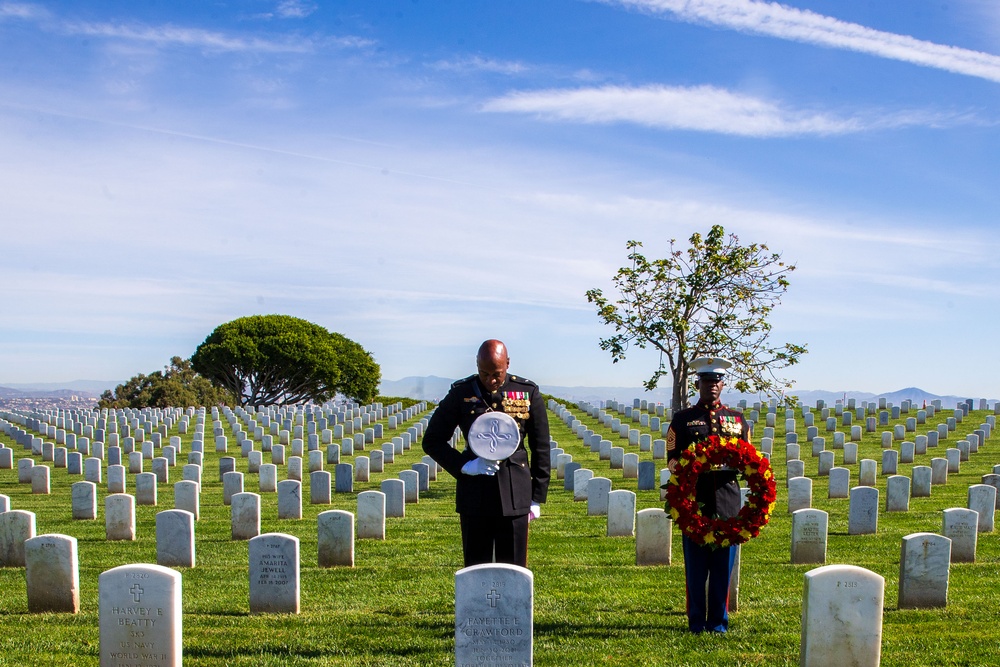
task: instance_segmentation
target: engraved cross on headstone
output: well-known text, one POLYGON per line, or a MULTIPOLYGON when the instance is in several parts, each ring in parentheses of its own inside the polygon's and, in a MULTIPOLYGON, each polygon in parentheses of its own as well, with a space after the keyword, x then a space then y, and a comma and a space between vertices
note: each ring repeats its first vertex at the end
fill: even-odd
POLYGON ((135 603, 141 602, 141 597, 144 591, 138 583, 136 583, 130 588, 130 592, 132 595, 135 603))
POLYGON ((497 602, 501 597, 501 595, 497 593, 496 589, 492 589, 490 593, 485 596, 489 599, 491 604, 491 607, 494 608, 497 606, 497 602))

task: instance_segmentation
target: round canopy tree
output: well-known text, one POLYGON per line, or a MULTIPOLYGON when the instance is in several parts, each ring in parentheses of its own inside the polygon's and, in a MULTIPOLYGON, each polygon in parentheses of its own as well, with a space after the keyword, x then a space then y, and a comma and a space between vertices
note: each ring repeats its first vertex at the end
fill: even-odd
POLYGON ((305 320, 285 315, 259 315, 240 318, 218 326, 196 350, 191 360, 195 370, 232 393, 241 405, 255 405, 303 402, 309 400, 319 403, 330 399, 338 393, 361 402, 369 402, 376 396, 380 377, 380 368, 368 352, 354 341, 305 320))

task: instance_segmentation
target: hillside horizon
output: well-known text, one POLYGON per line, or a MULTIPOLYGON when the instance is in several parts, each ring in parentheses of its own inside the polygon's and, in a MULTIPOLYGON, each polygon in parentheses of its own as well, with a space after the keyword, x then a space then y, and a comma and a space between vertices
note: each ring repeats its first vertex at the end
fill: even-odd
MULTIPOLYGON (((803 389, 790 391, 802 404, 814 404, 818 399, 829 403, 852 398, 861 401, 883 398, 897 404, 905 400, 920 403, 941 400, 946 407, 968 398, 978 399, 985 398, 991 403, 998 400, 992 397, 948 395, 938 394, 913 386, 886 392, 875 392, 856 390, 803 389)), ((597 402, 610 400, 627 401, 637 399, 669 404, 671 390, 662 387, 650 392, 639 386, 591 386, 583 385, 569 386, 540 384, 543 392, 564 400, 597 402)), ((0 398, 27 398, 64 397, 71 394, 96 398, 106 389, 114 389, 121 381, 75 380, 67 382, 31 383, 12 383, 0 386, 0 398)), ((398 396, 423 400, 440 401, 456 379, 429 375, 425 376, 409 376, 396 380, 382 380, 379 393, 384 396, 398 396)), ((742 399, 752 403, 763 399, 756 395, 725 391, 722 398, 724 403, 735 404, 742 399)))
MULTIPOLYGON (((879 393, 856 390, 793 390, 788 393, 797 397, 801 403, 808 404, 821 400, 832 403, 837 400, 854 398, 859 401, 883 398, 890 402, 897 403, 908 400, 918 403, 941 399, 944 405, 950 405, 961 400, 986 398, 991 402, 996 402, 993 398, 974 396, 940 395, 912 386, 892 391, 879 393)), ((539 384, 543 392, 565 400, 576 401, 599 401, 612 399, 622 401, 630 401, 637 398, 667 404, 670 400, 670 389, 662 387, 650 392, 641 387, 589 386, 564 386, 539 384)), ((446 394, 449 387, 456 380, 432 375, 428 376, 412 376, 396 380, 384 380, 380 386, 380 394, 387 396, 403 396, 416 399, 438 401, 446 394)), ((744 399, 750 402, 761 400, 760 396, 726 391, 722 396, 723 402, 733 404, 744 399)))

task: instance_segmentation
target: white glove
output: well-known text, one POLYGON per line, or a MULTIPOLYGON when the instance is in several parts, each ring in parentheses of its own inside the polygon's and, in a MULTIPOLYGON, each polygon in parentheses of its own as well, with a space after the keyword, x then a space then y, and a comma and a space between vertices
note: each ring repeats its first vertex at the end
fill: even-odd
POLYGON ((540 518, 541 509, 539 504, 533 503, 530 505, 529 516, 529 521, 540 518))
POLYGON ((499 469, 499 462, 491 461, 478 457, 465 463, 460 471, 467 475, 483 475, 492 476, 496 474, 499 469))

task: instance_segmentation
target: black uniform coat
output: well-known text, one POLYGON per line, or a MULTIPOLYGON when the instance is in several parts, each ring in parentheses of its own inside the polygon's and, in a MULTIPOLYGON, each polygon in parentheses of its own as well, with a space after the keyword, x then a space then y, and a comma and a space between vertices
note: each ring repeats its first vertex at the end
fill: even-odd
MULTIPOLYGON (((666 438, 667 460, 677 460, 681 452, 691 444, 705 439, 711 435, 738 437, 749 442, 748 424, 741 413, 727 408, 718 403, 711 405, 699 403, 693 407, 679 411, 673 415, 666 438)), ((737 481, 738 473, 732 470, 713 470, 700 475, 696 488, 696 499, 702 506, 702 515, 706 517, 732 518, 738 514, 741 503, 739 486, 737 481)))
POLYGON ((550 475, 550 442, 548 421, 543 399, 536 384, 519 376, 509 375, 497 392, 491 394, 481 384, 476 374, 454 383, 431 417, 422 441, 422 449, 457 480, 456 511, 462 514, 500 516, 522 516, 528 513, 532 503, 545 503, 550 475), (469 428, 475 419, 489 410, 506 412, 517 420, 521 436, 518 448, 509 458, 501 462, 496 476, 461 474, 462 467, 477 456, 467 446, 462 450, 454 449, 448 442, 458 426, 467 442, 469 428))

